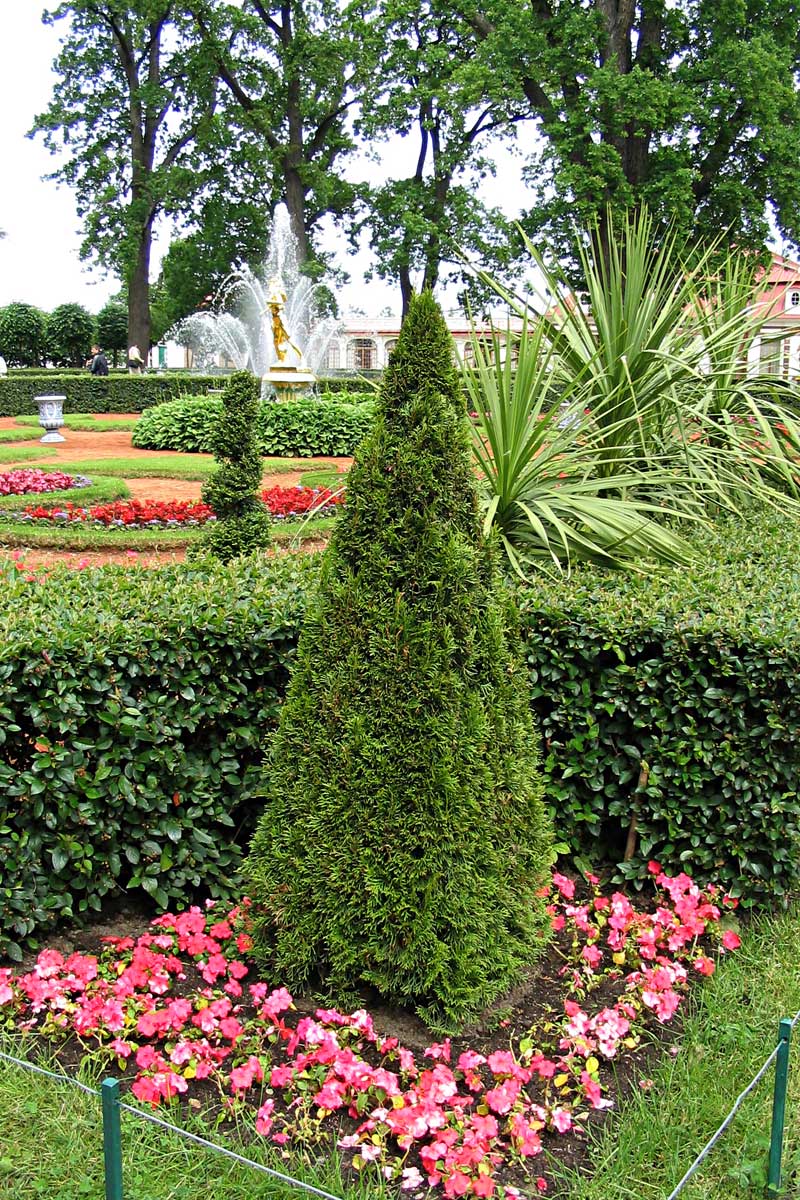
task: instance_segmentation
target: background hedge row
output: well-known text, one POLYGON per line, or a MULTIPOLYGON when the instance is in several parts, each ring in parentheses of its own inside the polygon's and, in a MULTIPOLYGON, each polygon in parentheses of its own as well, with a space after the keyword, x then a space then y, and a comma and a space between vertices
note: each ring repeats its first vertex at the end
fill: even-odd
MULTIPOLYGON (((262 453, 273 456, 351 455, 370 429, 376 405, 371 394, 349 395, 346 399, 323 394, 279 403, 266 401, 261 404, 257 421, 257 433, 262 453)), ((213 453, 214 429, 222 413, 222 399, 217 397, 191 397, 150 408, 140 419, 132 434, 133 445, 142 449, 213 453)))
POLYGON ((106 377, 93 377, 88 372, 78 373, 49 371, 45 373, 16 373, 0 379, 0 417, 37 413, 35 396, 44 395, 65 395, 64 411, 68 413, 135 413, 188 393, 196 394, 223 388, 226 379, 218 375, 205 376, 182 374, 148 375, 112 374, 106 377))
MULTIPOLYGON (((55 574, 36 584, 9 570, 0 594, 0 950, 61 915, 96 907, 110 890, 141 887, 160 904, 184 898, 194 887, 217 893, 231 887, 241 841, 252 815, 264 739, 277 719, 315 560, 127 571, 120 569, 55 574)), ((695 570, 653 578, 625 579, 587 571, 569 580, 544 581, 521 596, 533 706, 542 728, 546 775, 558 836, 595 865, 605 855, 621 874, 641 879, 647 859, 723 885, 753 902, 782 900, 800 879, 800 599, 795 578, 800 532, 777 517, 748 529, 731 528, 708 537, 695 570), (635 854, 626 864, 621 859, 635 813, 635 854)))

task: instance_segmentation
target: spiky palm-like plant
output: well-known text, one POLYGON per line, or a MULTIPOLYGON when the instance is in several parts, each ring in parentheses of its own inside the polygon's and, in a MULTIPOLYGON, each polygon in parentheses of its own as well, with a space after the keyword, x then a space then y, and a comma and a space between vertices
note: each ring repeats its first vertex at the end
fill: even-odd
POLYGON ((493 547, 482 537, 466 415, 447 327, 430 294, 415 298, 383 381, 375 426, 349 474, 347 505, 326 552, 319 592, 305 618, 291 683, 268 766, 268 797, 244 872, 254 905, 255 951, 291 986, 320 985, 335 994, 369 984, 392 1001, 410 1004, 442 1028, 458 1025, 502 993, 535 957, 546 931, 541 889, 551 855, 524 669, 518 657, 513 607, 500 582, 493 547))

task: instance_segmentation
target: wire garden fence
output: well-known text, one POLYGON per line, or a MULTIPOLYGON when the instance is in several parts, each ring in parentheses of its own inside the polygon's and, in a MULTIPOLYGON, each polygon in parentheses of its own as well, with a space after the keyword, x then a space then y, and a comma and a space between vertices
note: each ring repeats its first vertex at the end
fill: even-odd
MULTIPOLYGON (((99 1091, 71 1077, 53 1072, 24 1060, 0 1052, 0 1059, 24 1069, 80 1089, 101 1099, 102 1109, 105 1200, 124 1200, 121 1113, 126 1112, 204 1148, 268 1176, 292 1190, 326 1200, 342 1200, 334 1194, 248 1158, 236 1152, 164 1120, 144 1110, 127 1104, 120 1099, 119 1082, 113 1078, 104 1079, 99 1091)), ((730 1125, 746 1099, 755 1090, 774 1062, 775 1066, 769 1151, 767 1196, 777 1197, 781 1190, 783 1147, 792 1032, 800 1017, 800 1011, 793 1017, 780 1020, 777 1043, 746 1087, 737 1098, 724 1120, 707 1142, 666 1200, 676 1200, 705 1161, 730 1125)))

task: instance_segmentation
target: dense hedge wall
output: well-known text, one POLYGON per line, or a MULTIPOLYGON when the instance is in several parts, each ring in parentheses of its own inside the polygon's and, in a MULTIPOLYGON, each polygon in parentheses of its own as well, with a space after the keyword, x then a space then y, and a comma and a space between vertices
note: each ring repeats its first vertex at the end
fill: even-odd
POLYGON ((14 952, 29 934, 64 915, 98 909, 103 896, 141 888, 162 905, 182 902, 196 887, 215 895, 230 891, 239 855, 233 839, 249 823, 262 739, 275 721, 296 639, 307 561, 274 563, 269 570, 256 558, 230 572, 207 561, 200 572, 177 566, 152 571, 117 568, 78 572, 60 571, 38 583, 27 582, 22 572, 6 571, 0 594, 0 955, 14 952))
POLYGON ((0 416, 13 416, 38 412, 34 397, 45 394, 65 395, 64 413, 120 413, 137 412, 188 393, 202 393, 224 387, 225 379, 218 376, 203 376, 186 374, 146 375, 113 374, 106 377, 95 377, 86 372, 76 374, 51 371, 46 373, 15 374, 0 379, 0 416))
MULTIPOLYGON (((219 891, 239 859, 229 840, 251 806, 264 734, 275 722, 316 561, 262 563, 258 559, 226 568, 203 565, 130 572, 116 568, 56 575, 34 585, 12 571, 0 583, 0 951, 4 930, 16 940, 62 913, 95 907, 108 891, 132 885, 175 901, 196 885, 219 891)), ((777 519, 707 539, 705 558, 691 571, 633 580, 586 571, 569 580, 543 581, 521 597, 533 705, 541 727, 545 769, 558 835, 593 862, 606 854, 624 874, 641 877, 647 859, 721 883, 755 901, 781 899, 800 878, 800 595, 795 584, 800 531, 777 519), (637 818, 635 855, 626 865, 620 862, 634 812, 637 818)))
POLYGON ((640 879, 650 857, 753 899, 783 898, 800 879, 800 606, 795 563, 800 553, 800 536, 794 524, 776 517, 699 538, 701 555, 691 571, 652 577, 611 576, 588 570, 568 581, 543 581, 521 597, 533 699, 543 736, 550 793, 561 834, 583 853, 611 858, 623 875, 640 879), (635 852, 628 863, 621 863, 634 816, 635 852))
MULTIPOLYGON (((257 420, 257 434, 261 453, 272 456, 310 456, 323 455, 340 456, 352 454, 371 427, 375 411, 373 398, 361 394, 356 402, 353 397, 346 400, 327 395, 302 398, 281 403, 269 401, 262 403, 257 420)), ((222 412, 222 400, 216 397, 191 397, 158 406, 143 414, 132 433, 133 446, 144 449, 213 453, 214 429, 222 412)))

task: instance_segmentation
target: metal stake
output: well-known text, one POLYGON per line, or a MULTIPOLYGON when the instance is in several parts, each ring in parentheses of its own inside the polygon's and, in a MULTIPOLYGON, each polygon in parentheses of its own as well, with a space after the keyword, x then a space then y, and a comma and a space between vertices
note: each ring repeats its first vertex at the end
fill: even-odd
POLYGON ((103 1138, 105 1181, 105 1200, 123 1200, 121 1124, 119 1102, 119 1084, 115 1078, 107 1078, 101 1086, 103 1125, 103 1138))
POLYGON ((787 1017, 780 1021, 779 1031, 778 1052, 775 1063, 774 1094, 769 1156, 768 1186, 767 1192, 769 1196, 776 1196, 780 1193, 782 1151, 787 1090, 790 1041, 793 1022, 787 1017))

